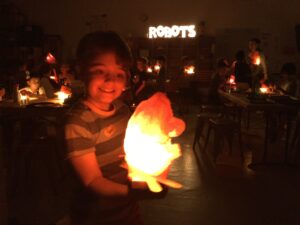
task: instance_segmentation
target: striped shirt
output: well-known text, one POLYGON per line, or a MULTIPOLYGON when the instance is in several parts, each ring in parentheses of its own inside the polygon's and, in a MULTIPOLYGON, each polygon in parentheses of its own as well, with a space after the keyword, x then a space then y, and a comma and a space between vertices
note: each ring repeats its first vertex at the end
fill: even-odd
MULTIPOLYGON (((130 112, 127 106, 119 101, 113 102, 113 110, 108 112, 100 110, 87 102, 82 102, 75 106, 68 115, 65 127, 65 137, 67 149, 67 158, 70 158, 93 152, 95 153, 99 166, 104 177, 120 184, 126 184, 127 180, 127 172, 120 167, 121 162, 120 155, 124 155, 123 144, 127 123, 130 117, 130 112)), ((71 217, 76 223, 84 225, 89 224, 95 225, 100 224, 132 224, 133 221, 137 222, 138 215, 137 204, 127 197, 105 198, 97 196, 82 185, 74 191, 71 207, 71 217)))

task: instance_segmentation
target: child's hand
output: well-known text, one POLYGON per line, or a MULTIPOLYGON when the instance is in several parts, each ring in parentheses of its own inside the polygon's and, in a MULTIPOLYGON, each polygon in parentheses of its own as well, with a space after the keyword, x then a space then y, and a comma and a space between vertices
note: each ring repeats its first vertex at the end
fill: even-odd
POLYGON ((60 91, 65 93, 66 94, 71 95, 72 94, 71 89, 66 86, 62 85, 61 88, 61 90, 60 91))
POLYGON ((166 185, 160 184, 162 187, 162 191, 158 192, 154 192, 150 191, 146 182, 142 182, 130 181, 128 184, 128 195, 134 199, 136 200, 155 199, 161 199, 165 197, 168 191, 168 189, 166 185))
POLYGON ((26 90, 23 90, 19 92, 23 95, 31 96, 32 94, 32 93, 26 90))

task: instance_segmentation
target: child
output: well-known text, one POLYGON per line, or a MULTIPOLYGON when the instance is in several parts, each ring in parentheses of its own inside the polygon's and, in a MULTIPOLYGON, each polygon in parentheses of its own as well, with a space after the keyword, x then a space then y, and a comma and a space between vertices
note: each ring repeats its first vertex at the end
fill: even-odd
POLYGON ((229 65, 226 59, 220 59, 217 64, 217 69, 216 73, 212 78, 209 90, 209 99, 210 103, 215 104, 221 104, 221 100, 220 100, 218 91, 219 89, 223 89, 225 88, 226 80, 226 76, 228 72, 229 68, 229 65))
POLYGON ((71 199, 70 214, 72 224, 77 225, 119 224, 138 225, 143 224, 139 215, 136 200, 142 198, 159 198, 164 196, 166 189, 162 192, 155 194, 149 191, 144 183, 133 183, 129 181, 127 171, 120 167, 122 160, 119 155, 124 154, 123 145, 125 131, 130 114, 128 107, 118 99, 129 80, 129 70, 131 62, 131 54, 127 46, 121 38, 115 32, 108 32, 98 31, 87 35, 80 40, 77 51, 78 65, 80 69, 80 75, 86 86, 86 96, 84 100, 74 106, 69 115, 65 127, 65 136, 67 151, 67 157, 72 167, 77 174, 79 178, 71 199))
POLYGON ((258 88, 260 87, 260 83, 262 83, 268 79, 268 77, 266 61, 265 57, 261 49, 260 50, 260 45, 261 41, 257 38, 253 38, 251 39, 250 39, 248 44, 249 52, 248 56, 249 64, 251 69, 252 77, 252 86, 253 90, 258 88))
POLYGON ((240 50, 236 53, 235 58, 236 60, 234 66, 234 73, 236 82, 241 83, 245 83, 249 85, 250 88, 251 84, 251 70, 249 65, 246 61, 246 59, 245 54, 243 50, 240 50))
POLYGON ((26 95, 30 97, 41 98, 46 98, 45 90, 44 89, 40 84, 40 78, 39 76, 35 74, 31 74, 29 78, 27 80, 27 84, 28 86, 19 90, 22 95, 26 95))
POLYGON ((74 76, 71 72, 71 68, 69 64, 67 63, 65 63, 61 65, 60 70, 61 73, 60 73, 59 77, 61 84, 66 86, 70 87, 72 86, 72 82, 75 80, 74 76))
POLYGON ((147 75, 146 68, 147 70, 147 59, 142 57, 140 57, 136 60, 136 64, 134 69, 132 73, 131 85, 133 93, 133 95, 135 99, 135 103, 139 103, 140 101, 145 99, 144 95, 143 94, 143 90, 145 90, 147 75))

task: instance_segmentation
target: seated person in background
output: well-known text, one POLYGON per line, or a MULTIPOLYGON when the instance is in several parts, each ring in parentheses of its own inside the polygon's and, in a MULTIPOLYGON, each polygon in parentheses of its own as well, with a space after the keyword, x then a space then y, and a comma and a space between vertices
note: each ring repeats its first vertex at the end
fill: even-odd
POLYGON ((280 74, 281 74, 281 77, 277 86, 277 89, 280 93, 285 95, 296 96, 297 89, 296 74, 296 67, 294 63, 285 63, 282 67, 280 74))
POLYGON ((62 85, 64 85, 68 87, 71 87, 72 85, 72 83, 75 79, 74 75, 72 73, 71 67, 68 63, 64 63, 60 66, 60 70, 59 79, 62 85))
POLYGON ((216 72, 213 76, 210 84, 209 91, 209 103, 216 104, 220 104, 221 102, 218 91, 219 89, 223 89, 225 87, 226 81, 226 76, 228 72, 229 68, 229 65, 226 59, 220 59, 217 64, 217 67, 216 72))
POLYGON ((147 69, 147 59, 142 57, 139 57, 136 61, 136 63, 135 67, 132 72, 131 81, 132 92, 134 99, 135 102, 137 103, 144 99, 143 97, 143 93, 142 93, 146 85, 147 69))
POLYGON ((19 92, 23 95, 27 95, 28 97, 43 98, 47 98, 45 91, 45 90, 40 84, 40 77, 36 74, 31 74, 29 78, 27 80, 27 84, 28 86, 21 89, 20 90, 19 92))
POLYGON ((235 61, 233 70, 235 77, 235 81, 238 83, 245 83, 249 85, 250 88, 251 84, 251 70, 249 65, 246 61, 246 59, 244 51, 240 50, 236 53, 235 58, 236 59, 235 61))
POLYGON ((42 86, 44 87, 46 95, 49 98, 54 98, 55 96, 55 94, 54 93, 60 90, 60 86, 55 80, 51 78, 52 76, 52 71, 51 66, 47 64, 43 64, 40 69, 40 73, 42 76, 40 81, 41 85, 42 86))
POLYGON ((20 61, 18 66, 18 70, 15 76, 15 83, 19 84, 19 88, 23 88, 27 86, 27 81, 30 75, 29 68, 29 63, 26 61, 20 61))
POLYGON ((166 59, 163 55, 156 57, 154 69, 154 73, 155 72, 157 76, 157 81, 156 79, 157 85, 157 91, 165 92, 166 84, 166 59), (156 66, 159 66, 159 69, 156 69, 156 66))
POLYGON ((268 78, 268 73, 267 68, 266 59, 260 47, 260 43, 261 43, 260 39, 256 38, 253 38, 249 40, 248 47, 249 48, 248 61, 250 66, 252 79, 252 84, 251 86, 253 91, 257 92, 259 89, 262 83, 264 83, 268 78))

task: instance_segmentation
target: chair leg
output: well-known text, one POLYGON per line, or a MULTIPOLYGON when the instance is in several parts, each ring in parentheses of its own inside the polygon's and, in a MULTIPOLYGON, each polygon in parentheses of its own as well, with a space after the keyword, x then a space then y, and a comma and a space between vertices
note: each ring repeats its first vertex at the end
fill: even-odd
POLYGON ((300 140, 299 142, 300 136, 300 121, 298 121, 298 122, 295 129, 291 143, 291 150, 295 150, 294 162, 296 162, 299 154, 300 154, 299 148, 300 140))
POLYGON ((231 157, 232 153, 233 149, 232 151, 233 133, 235 131, 228 131, 226 135, 227 140, 229 148, 229 154, 231 157))
POLYGON ((212 129, 210 125, 208 128, 208 129, 206 138, 203 150, 205 152, 207 147, 210 135, 211 129, 212 129))
POLYGON ((238 137, 239 141, 238 139, 239 144, 240 156, 243 163, 244 161, 243 146, 242 143, 242 135, 240 127, 238 130, 238 137))
POLYGON ((200 126, 199 128, 200 124, 200 118, 198 118, 196 126, 194 138, 193 143, 193 150, 195 150, 195 148, 197 141, 200 137, 200 126))
POLYGON ((246 128, 249 129, 250 129, 250 111, 247 111, 246 125, 246 128))
POLYGON ((220 132, 215 129, 214 132, 214 141, 213 156, 214 163, 215 163, 219 154, 221 150, 221 146, 222 146, 221 144, 224 140, 224 138, 220 132))

